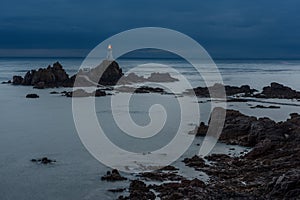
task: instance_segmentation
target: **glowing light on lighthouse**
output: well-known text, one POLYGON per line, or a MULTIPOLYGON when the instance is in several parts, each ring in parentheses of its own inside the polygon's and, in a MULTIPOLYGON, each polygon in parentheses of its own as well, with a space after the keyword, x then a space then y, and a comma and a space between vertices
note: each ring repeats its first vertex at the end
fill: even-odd
POLYGON ((107 51, 108 49, 107 56, 107 60, 111 61, 115 60, 113 59, 112 50, 112 44, 111 46, 109 43, 108 47, 107 51))

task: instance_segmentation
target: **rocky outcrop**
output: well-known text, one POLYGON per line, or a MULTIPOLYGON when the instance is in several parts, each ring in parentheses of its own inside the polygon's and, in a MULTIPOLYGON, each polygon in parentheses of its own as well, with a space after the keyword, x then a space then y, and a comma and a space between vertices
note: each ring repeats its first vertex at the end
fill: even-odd
POLYGON ((76 82, 77 86, 86 86, 109 85, 115 85, 119 79, 123 76, 122 70, 119 66, 117 62, 104 60, 101 64, 94 68, 86 72, 81 70, 76 74, 71 77, 68 75, 59 62, 54 63, 53 66, 49 66, 46 68, 41 68, 37 70, 32 70, 27 72, 24 77, 20 76, 14 76, 12 83, 15 85, 28 85, 33 86, 38 89, 58 87, 73 87, 76 78, 77 78, 76 82), (102 75, 100 79, 98 78, 102 75))
POLYGON ((210 92, 216 96, 214 97, 222 97, 222 92, 224 87, 227 96, 231 96, 235 95, 240 94, 244 96, 252 96, 257 90, 249 88, 251 87, 247 85, 244 85, 240 87, 234 86, 230 86, 228 85, 224 86, 221 84, 219 84, 217 83, 210 87, 198 87, 191 90, 192 89, 188 89, 185 93, 186 94, 193 94, 193 91, 197 97, 210 97, 210 92))
POLYGON ((76 78, 76 87, 93 86, 101 85, 106 86, 111 86, 116 85, 119 80, 123 75, 122 70, 116 61, 112 61, 104 60, 100 65, 87 71, 81 70, 75 75, 70 79, 74 82, 76 78))
POLYGON ((289 99, 300 99, 300 92, 297 91, 292 89, 291 88, 275 82, 272 82, 270 86, 264 87, 262 92, 259 94, 255 95, 255 97, 260 98, 272 98, 289 99))
MULTIPOLYGON (((237 111, 231 110, 227 110, 227 114, 223 131, 220 138, 222 142, 244 145, 254 147, 250 152, 241 157, 231 157, 227 155, 215 154, 205 157, 211 164, 210 166, 206 165, 203 159, 197 156, 184 159, 185 164, 198 170, 203 171, 211 177, 210 183, 206 187, 202 194, 221 199, 240 198, 248 199, 252 198, 265 199, 292 199, 300 195, 300 183, 299 179, 300 165, 300 115, 296 113, 291 114, 289 119, 284 122, 275 122, 267 118, 258 119, 254 117, 244 115, 237 111)), ((197 189, 191 193, 198 195, 197 189)))
MULTIPOLYGON (((224 129, 221 135, 222 142, 241 144, 253 147, 250 152, 240 157, 233 157, 223 154, 212 154, 203 158, 196 155, 190 158, 185 158, 183 161, 186 165, 193 168, 197 171, 205 172, 210 178, 209 182, 205 183, 198 179, 188 180, 175 173, 164 173, 160 170, 151 172, 142 173, 139 177, 149 180, 167 181, 161 184, 147 185, 140 180, 133 180, 130 186, 130 195, 126 197, 120 195, 119 199, 155 199, 151 191, 156 191, 156 198, 165 199, 270 199, 297 199, 300 195, 300 115, 296 113, 291 114, 289 119, 284 122, 277 123, 267 118, 258 119, 254 117, 244 115, 237 111, 231 110, 227 110, 227 114, 224 129), (176 180, 173 175, 167 174, 176 174, 176 180)), ((208 128, 205 124, 201 124, 201 133, 208 128)))

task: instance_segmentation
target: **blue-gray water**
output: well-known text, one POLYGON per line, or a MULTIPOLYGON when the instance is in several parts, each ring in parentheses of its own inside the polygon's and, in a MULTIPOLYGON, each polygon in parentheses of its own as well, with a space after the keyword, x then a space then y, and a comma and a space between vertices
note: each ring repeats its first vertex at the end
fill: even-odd
MULTIPOLYGON (((71 99, 57 95, 48 94, 54 89, 36 90, 31 87, 4 85, 0 84, 0 126, 0 199, 78 199, 109 199, 116 198, 119 194, 112 194, 106 189, 128 186, 129 182, 109 183, 100 181, 100 177, 109 169, 101 164, 88 153, 81 143, 75 128, 72 116, 71 99), (45 166, 38 165, 31 163, 30 159, 46 156, 57 160, 56 164, 45 166), (41 97, 38 99, 25 99, 26 93, 36 93, 41 97)), ((226 84, 235 85, 248 84, 255 88, 259 89, 273 81, 282 83, 300 91, 300 61, 294 61, 275 60, 269 61, 256 60, 231 61, 216 61, 226 84)), ((15 74, 24 75, 27 70, 46 66, 58 60, 66 69, 69 74, 75 74, 82 61, 81 59, 19 59, 12 58, 6 59, 0 58, 0 82, 8 80, 15 74)), ((195 73, 190 65, 180 60, 120 60, 119 63, 125 72, 132 67, 139 65, 152 63, 172 66, 188 78, 194 86, 203 84, 202 80, 195 73)), ((286 119, 291 112, 300 112, 300 107, 282 106, 281 109, 265 110, 250 109, 246 103, 230 103, 227 107, 237 109, 247 114, 270 117, 278 121, 286 119)), ((105 123, 109 125, 109 118, 105 117, 109 109, 105 106, 110 97, 96 98, 97 112, 105 123)), ((131 111, 133 118, 146 121, 147 117, 141 116, 149 110, 140 106, 131 111)), ((182 167, 181 173, 188 177, 199 176, 198 172, 183 167, 179 160, 174 164, 182 167)), ((168 102, 172 105, 174 97, 157 95, 155 101, 168 102)), ((209 103, 200 105, 204 116, 202 121, 206 121, 209 114, 209 103)), ((214 150, 216 152, 229 152, 229 147, 223 144, 218 144, 214 150)), ((137 105, 143 105, 145 98, 152 99, 151 95, 143 95, 135 100, 137 105)), ((159 71, 159 65, 152 65, 155 72, 159 71)), ((173 131, 174 126, 168 126, 166 132, 173 131)), ((144 71, 145 75, 153 71, 144 71)), ((131 179, 131 174, 124 174, 131 179)), ((118 131, 112 127, 110 131, 118 131)), ((196 145, 191 149, 197 149, 196 145)), ((56 89, 60 91, 65 89, 56 89)))

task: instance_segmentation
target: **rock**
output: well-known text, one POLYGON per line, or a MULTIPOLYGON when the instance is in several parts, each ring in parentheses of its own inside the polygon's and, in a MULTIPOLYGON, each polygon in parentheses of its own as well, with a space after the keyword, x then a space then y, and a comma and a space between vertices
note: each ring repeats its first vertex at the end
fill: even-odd
POLYGON ((11 84, 12 83, 11 80, 7 80, 9 81, 4 81, 0 84, 11 84))
POLYGON ((116 61, 112 61, 104 60, 102 63, 88 71, 85 71, 81 70, 74 76, 70 78, 75 81, 75 77, 76 79, 76 87, 93 86, 100 85, 107 86, 116 85, 119 80, 123 75, 122 70, 116 61))
POLYGON ((216 97, 223 97, 222 91, 224 87, 227 96, 231 96, 239 94, 241 94, 244 96, 252 96, 257 90, 249 88, 251 87, 247 85, 244 85, 240 87, 232 86, 227 86, 229 85, 224 86, 220 84, 217 83, 210 87, 198 87, 191 90, 189 89, 184 93, 187 94, 193 94, 193 92, 194 92, 196 96, 203 97, 210 97, 210 90, 214 95, 216 97))
POLYGON ((160 169, 160 170, 165 171, 175 171, 179 170, 179 169, 173 166, 169 165, 167 166, 166 166, 160 169))
POLYGON ((141 177, 145 179, 145 180, 160 181, 168 180, 175 181, 179 181, 183 179, 183 177, 173 172, 165 173, 161 171, 155 171, 151 172, 144 172, 138 175, 141 177))
POLYGON ((154 72, 156 73, 151 73, 150 77, 147 80, 147 81, 152 82, 172 82, 179 81, 178 79, 171 77, 172 76, 168 73, 162 73, 154 72))
POLYGON ((26 98, 38 98, 40 97, 36 94, 28 94, 27 93, 26 98))
POLYGON ((108 173, 100 178, 102 179, 100 180, 105 181, 103 180, 112 182, 119 181, 123 181, 128 179, 126 178, 121 176, 118 170, 114 169, 110 172, 111 171, 106 172, 108 173))
POLYGON ((13 85, 21 85, 23 80, 22 76, 13 76, 13 83, 12 81, 13 85))
POLYGON ((45 87, 45 82, 39 82, 35 84, 34 87, 34 88, 39 89, 44 89, 45 87))
POLYGON ((78 90, 68 92, 64 92, 63 95, 67 97, 93 97, 91 96, 99 97, 108 95, 106 93, 106 92, 99 89, 98 89, 94 92, 88 93, 90 92, 88 92, 83 89, 76 89, 78 90))
POLYGON ((53 92, 50 92, 50 94, 59 94, 59 93, 55 91, 51 91, 53 92))
POLYGON ((57 161, 55 160, 53 160, 46 157, 42 157, 44 158, 35 159, 31 159, 31 162, 35 162, 35 163, 47 165, 47 164, 51 164, 57 161))
POLYGON ((77 86, 94 86, 98 84, 103 85, 115 85, 117 82, 123 75, 122 71, 117 62, 104 60, 102 63, 93 69, 87 72, 81 70, 76 74, 71 77, 65 72, 62 65, 58 62, 54 63, 53 65, 46 68, 41 68, 37 70, 33 70, 29 71, 25 74, 24 79, 20 76, 13 76, 13 85, 30 85, 40 89, 46 88, 61 87, 73 87, 76 77, 78 78, 76 82, 77 86), (106 70, 104 72, 104 67, 108 66, 106 70), (100 73, 102 75, 100 78, 100 73))
POLYGON ((130 84, 135 83, 152 82, 172 82, 179 81, 178 79, 171 77, 172 76, 168 73, 162 73, 154 72, 156 73, 151 73, 149 77, 147 78, 146 78, 142 76, 138 76, 138 75, 134 73, 130 73, 127 75, 123 77, 120 80, 119 84, 130 84))
POLYGON ((138 93, 164 93, 164 89, 156 87, 157 88, 154 88, 146 86, 143 86, 138 88, 133 92, 138 93))
POLYGON ((189 133, 194 135, 197 136, 205 136, 208 130, 208 126, 204 124, 206 123, 202 122, 201 122, 199 126, 195 128, 196 129, 189 133))
POLYGON ((249 107, 252 109, 258 108, 261 109, 280 109, 280 106, 274 106, 270 105, 272 106, 257 105, 255 106, 249 107))
POLYGON ((106 92, 99 89, 98 89, 94 92, 96 93, 91 93, 94 94, 95 97, 100 97, 108 95, 106 93, 106 92))
POLYGON ((138 88, 131 87, 127 86, 122 86, 114 89, 117 90, 115 91, 130 93, 156 93, 165 94, 166 92, 165 93, 164 89, 157 87, 155 88, 147 86, 142 86, 138 88))
POLYGON ((260 98, 272 98, 289 99, 299 99, 300 97, 300 92, 297 91, 292 89, 291 88, 275 82, 272 82, 270 86, 264 87, 262 92, 261 93, 256 95, 255 97, 260 98))
POLYGON ((137 180, 133 180, 135 181, 132 181, 129 187, 129 193, 130 191, 129 199, 132 200, 154 200, 156 197, 156 195, 148 188, 144 182, 137 180))
POLYGON ((184 162, 186 166, 192 167, 198 170, 202 169, 203 168, 208 167, 208 165, 206 165, 205 160, 202 158, 196 155, 191 158, 186 158, 182 161, 184 162))

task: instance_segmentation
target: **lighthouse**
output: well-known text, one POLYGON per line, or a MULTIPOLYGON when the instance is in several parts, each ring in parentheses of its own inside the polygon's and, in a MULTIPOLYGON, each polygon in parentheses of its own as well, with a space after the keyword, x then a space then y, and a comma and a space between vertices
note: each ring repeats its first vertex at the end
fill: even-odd
POLYGON ((109 44, 108 47, 107 52, 108 50, 107 55, 107 60, 109 61, 113 61, 114 59, 113 60, 112 49, 112 45, 109 44))

